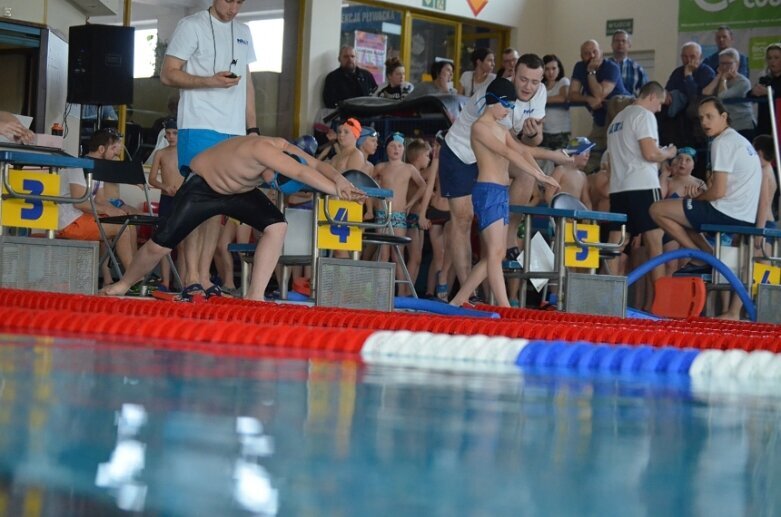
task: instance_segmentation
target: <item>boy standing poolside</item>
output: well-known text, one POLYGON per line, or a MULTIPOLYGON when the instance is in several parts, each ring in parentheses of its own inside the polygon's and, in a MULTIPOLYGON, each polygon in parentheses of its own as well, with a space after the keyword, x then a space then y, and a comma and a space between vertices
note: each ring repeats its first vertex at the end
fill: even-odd
MULTIPOLYGON (((184 181, 178 167, 177 146, 178 131, 175 120, 169 119, 164 122, 164 137, 169 147, 157 150, 154 154, 148 180, 150 186, 161 190, 158 208, 158 215, 162 220, 169 217, 172 209, 174 196, 184 181)), ((162 284, 170 290, 170 267, 167 261, 162 260, 161 267, 162 284)), ((180 277, 185 277, 183 250, 178 246, 177 267, 180 277)))
POLYGON ((518 151, 507 128, 499 122, 513 111, 516 95, 514 85, 505 78, 496 78, 486 89, 484 112, 473 125, 471 131, 471 144, 477 158, 478 176, 472 192, 473 209, 479 221, 479 227, 484 247, 481 259, 473 269, 455 297, 450 303, 459 306, 468 300, 476 287, 487 277, 497 305, 510 307, 501 264, 506 252, 506 237, 509 220, 509 164, 512 163, 524 172, 533 176, 540 182, 556 190, 560 187, 557 182, 543 173, 528 151, 518 151))
MULTIPOLYGON (((375 221, 380 222, 390 220, 394 235, 407 236, 407 214, 410 208, 415 206, 421 199, 425 191, 425 182, 416 166, 403 162, 404 148, 404 135, 395 131, 386 138, 386 153, 389 161, 377 164, 375 168, 375 175, 381 188, 394 191, 391 201, 391 213, 387 214, 382 210, 375 210, 375 221), (409 200, 408 193, 411 181, 418 187, 415 192, 409 200)), ((380 261, 387 261, 389 257, 389 250, 384 246, 381 250, 380 261)), ((397 263, 396 274, 397 278, 402 279, 402 272, 400 267, 397 263)))

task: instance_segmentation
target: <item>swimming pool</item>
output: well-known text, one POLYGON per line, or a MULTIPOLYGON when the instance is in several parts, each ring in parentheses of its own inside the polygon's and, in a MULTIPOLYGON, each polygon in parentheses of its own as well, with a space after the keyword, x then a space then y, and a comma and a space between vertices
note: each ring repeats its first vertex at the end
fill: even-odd
MULTIPOLYGON (((0 348, 0 515, 112 515, 128 511, 157 515, 776 515, 781 511, 780 384, 772 379, 637 373, 438 359, 414 363, 409 357, 348 353, 338 351, 235 344, 209 347, 192 341, 90 337, 54 332, 55 337, 4 335, 0 348)), ((63 317, 62 325, 76 325, 63 317)))

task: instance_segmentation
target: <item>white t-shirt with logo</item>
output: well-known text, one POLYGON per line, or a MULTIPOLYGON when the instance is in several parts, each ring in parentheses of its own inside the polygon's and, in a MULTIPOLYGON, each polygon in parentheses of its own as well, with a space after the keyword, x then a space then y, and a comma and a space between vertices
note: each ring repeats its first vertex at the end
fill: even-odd
POLYGON ((756 219, 762 176, 761 166, 758 155, 750 142, 732 128, 728 128, 711 142, 711 162, 713 171, 727 173, 727 183, 726 192, 723 198, 711 202, 712 206, 722 213, 738 220, 753 223, 756 219))
MULTIPOLYGON (((79 168, 70 168, 68 169, 62 169, 59 174, 60 178, 60 196, 65 197, 71 197, 70 185, 75 184, 86 188, 86 182, 83 169, 79 168)), ((58 203, 58 231, 63 229, 86 213, 77 208, 71 203, 58 203)), ((93 181, 93 192, 97 192, 103 182, 93 181)))
MULTIPOLYGON (((485 101, 484 97, 488 84, 483 84, 475 93, 466 104, 446 135, 446 144, 461 161, 466 164, 477 163, 471 144, 471 127, 483 112, 485 101)), ((512 116, 512 120, 510 124, 510 117, 506 117, 499 122, 516 134, 520 133, 523 127, 523 122, 528 118, 541 119, 545 117, 545 107, 547 100, 547 92, 542 84, 533 97, 528 101, 516 100, 512 116)))
POLYGON ((614 193, 639 190, 647 190, 660 188, 657 163, 647 161, 643 156, 639 141, 646 138, 651 138, 656 142, 658 138, 658 132, 656 118, 650 110, 637 105, 631 105, 624 109, 614 118, 607 131, 607 149, 610 154, 611 171, 609 192, 614 193))
POLYGON ((181 89, 177 121, 179 129, 207 129, 230 135, 244 135, 246 130, 246 114, 248 65, 256 60, 250 29, 247 25, 236 21, 224 22, 210 15, 208 11, 202 10, 179 21, 165 53, 186 62, 184 71, 192 75, 209 77, 220 71, 232 71, 241 77, 239 84, 229 88, 209 88, 181 89), (231 66, 232 59, 236 60, 236 64, 231 66))
MULTIPOLYGON (((544 124, 544 132, 552 134, 567 133, 571 132, 571 124, 569 108, 566 104, 555 104, 547 107, 547 112, 544 124)), ((569 87, 571 81, 566 77, 561 77, 551 88, 546 91, 546 95, 553 96, 558 95, 562 87, 569 87)))

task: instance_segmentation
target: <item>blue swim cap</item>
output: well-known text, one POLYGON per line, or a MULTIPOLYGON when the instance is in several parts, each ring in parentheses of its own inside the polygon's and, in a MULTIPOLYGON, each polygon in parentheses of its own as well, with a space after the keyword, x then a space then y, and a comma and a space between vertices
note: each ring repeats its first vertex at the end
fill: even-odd
MULTIPOLYGON (((276 171, 273 179, 270 185, 284 194, 288 195, 296 193, 302 190, 306 186, 302 183, 292 179, 276 171)), ((300 163, 305 164, 306 162, 304 158, 295 154, 285 152, 285 154, 300 163)))
POLYGON ((317 153, 317 149, 318 145, 317 140, 311 135, 305 135, 300 136, 293 141, 293 144, 301 150, 313 156, 317 153))
POLYGON ((360 135, 356 142, 356 147, 360 147, 368 138, 373 137, 378 137, 378 133, 375 129, 371 127, 366 126, 362 127, 360 135))
POLYGON ((575 137, 570 140, 566 149, 567 152, 571 155, 579 155, 591 150, 596 144, 592 143, 587 137, 575 137))
POLYGON ((690 156, 694 161, 696 158, 697 153, 695 149, 691 147, 681 147, 683 148, 678 149, 677 155, 684 154, 690 156))

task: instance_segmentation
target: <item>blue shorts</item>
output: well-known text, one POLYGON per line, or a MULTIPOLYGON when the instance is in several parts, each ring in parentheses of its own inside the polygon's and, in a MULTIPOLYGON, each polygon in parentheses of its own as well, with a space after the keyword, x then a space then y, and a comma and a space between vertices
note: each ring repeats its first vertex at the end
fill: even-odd
POLYGON ((212 130, 200 129, 181 129, 178 131, 177 144, 177 154, 178 162, 182 176, 186 177, 189 173, 184 167, 189 167, 192 160, 199 153, 215 145, 236 135, 231 135, 217 132, 212 130))
POLYGON ((741 221, 724 214, 713 207, 710 202, 691 199, 683 199, 683 208, 685 216, 694 230, 699 231, 703 224, 741 226, 753 226, 754 222, 741 221))
POLYGON ((472 193, 472 202, 474 213, 478 220, 479 230, 482 231, 493 223, 501 219, 505 225, 509 225, 509 186, 485 182, 475 182, 472 193))
POLYGON ((478 173, 477 163, 466 164, 459 159, 453 152, 446 143, 440 149, 439 176, 442 197, 449 198, 456 198, 470 195, 475 184, 478 173))

